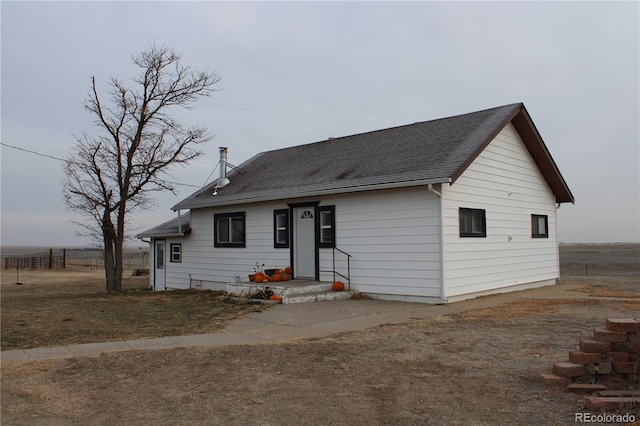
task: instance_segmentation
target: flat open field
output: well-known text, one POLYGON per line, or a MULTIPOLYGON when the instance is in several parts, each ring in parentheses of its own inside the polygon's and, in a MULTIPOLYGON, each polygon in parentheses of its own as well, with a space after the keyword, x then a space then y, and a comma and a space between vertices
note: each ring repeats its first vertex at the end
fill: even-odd
POLYGON ((215 332, 221 330, 228 321, 265 309, 265 305, 257 303, 240 303, 228 297, 223 292, 191 291, 154 292, 149 290, 149 276, 132 276, 132 270, 126 271, 123 277, 123 292, 119 294, 105 294, 104 271, 86 266, 71 266, 65 269, 43 269, 20 271, 20 285, 16 285, 16 271, 2 270, 0 290, 2 309, 0 313, 1 347, 5 350, 134 339, 215 332))
MULTIPOLYGON (((365 424, 424 425, 502 425, 525 424, 558 425, 574 424, 573 413, 583 412, 583 397, 541 383, 539 373, 550 372, 553 363, 567 359, 567 350, 575 349, 580 338, 587 337, 610 316, 637 316, 640 312, 640 275, 632 270, 616 275, 564 275, 561 286, 580 286, 585 293, 583 300, 523 300, 497 307, 379 327, 322 338, 275 344, 244 345, 104 354, 100 356, 31 362, 2 362, 2 425, 226 424, 359 425, 365 424)), ((602 259, 610 259, 612 271, 618 271, 620 257, 610 252, 621 247, 602 247, 602 259)), ((631 251, 629 266, 633 270, 640 261, 631 251)), ((628 407, 625 411, 640 417, 640 407, 628 407)))

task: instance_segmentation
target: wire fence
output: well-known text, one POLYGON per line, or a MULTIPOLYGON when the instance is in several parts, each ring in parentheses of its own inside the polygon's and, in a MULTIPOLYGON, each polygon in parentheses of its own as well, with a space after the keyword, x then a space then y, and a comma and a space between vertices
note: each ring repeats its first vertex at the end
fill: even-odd
POLYGON ((50 248, 48 255, 12 256, 4 258, 4 269, 49 269, 66 268, 66 249, 63 249, 61 255, 54 255, 54 250, 50 248))

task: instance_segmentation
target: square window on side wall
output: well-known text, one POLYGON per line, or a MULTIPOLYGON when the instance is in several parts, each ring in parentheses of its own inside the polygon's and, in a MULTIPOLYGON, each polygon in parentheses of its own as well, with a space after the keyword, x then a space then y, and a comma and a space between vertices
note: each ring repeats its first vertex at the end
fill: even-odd
POLYGON ((543 215, 531 214, 532 226, 532 238, 549 238, 548 229, 548 215, 543 215))
POLYGON ((486 213, 484 209, 459 208, 459 233, 460 237, 486 237, 486 213))

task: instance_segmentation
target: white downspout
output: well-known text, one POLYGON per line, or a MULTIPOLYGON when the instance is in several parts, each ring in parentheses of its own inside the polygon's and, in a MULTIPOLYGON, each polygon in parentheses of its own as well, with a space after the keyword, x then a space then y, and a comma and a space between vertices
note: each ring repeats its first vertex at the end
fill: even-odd
POLYGON ((439 215, 440 227, 439 237, 440 251, 440 303, 443 304, 449 302, 445 294, 445 272, 444 265, 445 267, 444 256, 444 222, 443 217, 444 211, 443 206, 442 193, 435 190, 432 184, 428 184, 427 189, 431 192, 435 194, 439 199, 440 211, 439 215))
POLYGON ((559 251, 559 246, 560 242, 558 240, 558 220, 557 211, 560 209, 561 205, 560 203, 556 203, 555 212, 554 211, 555 219, 554 217, 555 227, 556 249, 556 263, 558 274, 558 278, 557 280, 561 282, 560 268, 559 251))
POLYGON ((178 220, 178 233, 181 234, 182 234, 181 217, 181 210, 179 209, 177 210, 178 220))

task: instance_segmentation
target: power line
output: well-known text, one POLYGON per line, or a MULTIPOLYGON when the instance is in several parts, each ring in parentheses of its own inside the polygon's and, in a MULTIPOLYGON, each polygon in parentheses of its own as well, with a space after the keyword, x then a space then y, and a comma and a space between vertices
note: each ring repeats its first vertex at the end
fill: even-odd
POLYGON ((67 160, 53 156, 46 154, 41 153, 23 148, 18 147, 8 144, 1 142, 0 141, 0 145, 12 148, 18 150, 33 154, 40 156, 49 158, 64 162, 67 160))
MULTIPOLYGON (((15 146, 2 142, 0 142, 0 145, 4 146, 25 152, 36 155, 52 159, 59 161, 66 162, 67 160, 57 157, 51 155, 45 154, 27 149, 15 146)), ((167 183, 177 185, 197 188, 201 188, 202 186, 188 184, 175 182, 167 181, 167 183)))

